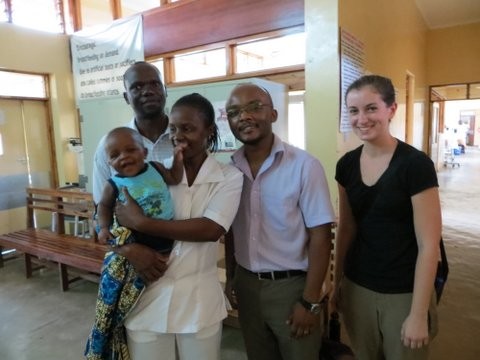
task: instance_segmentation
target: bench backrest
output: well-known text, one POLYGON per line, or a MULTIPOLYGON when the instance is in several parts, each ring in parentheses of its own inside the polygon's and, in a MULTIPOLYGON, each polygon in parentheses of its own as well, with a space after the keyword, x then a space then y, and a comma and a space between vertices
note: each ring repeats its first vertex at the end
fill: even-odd
MULTIPOLYGON (((27 228, 35 228, 41 213, 42 213, 50 218, 51 230, 59 234, 65 234, 65 220, 69 217, 78 222, 83 221, 93 222, 95 210, 92 194, 87 192, 77 190, 63 189, 31 188, 26 188, 27 198, 27 228)), ((96 242, 96 233, 92 228, 90 231, 91 235, 90 239, 96 242)))

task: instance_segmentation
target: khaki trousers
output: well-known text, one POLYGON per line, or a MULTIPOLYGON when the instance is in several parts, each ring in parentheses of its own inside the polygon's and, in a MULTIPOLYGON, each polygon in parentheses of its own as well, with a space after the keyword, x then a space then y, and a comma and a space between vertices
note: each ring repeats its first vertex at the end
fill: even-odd
MULTIPOLYGON (((343 321, 357 360, 424 360, 428 358, 428 345, 418 349, 412 349, 405 347, 401 341, 401 327, 409 313, 412 300, 412 293, 396 294, 384 294, 372 291, 356 284, 344 277, 341 284, 341 293, 340 308, 343 321)), ((433 294, 429 310, 429 329, 431 341, 438 331, 435 294, 433 294)))
MULTIPOLYGON (((249 360, 318 360, 321 343, 322 327, 318 326, 309 336, 299 339, 293 339, 290 335, 290 327, 286 322, 290 315, 295 304, 302 294, 304 289, 306 276, 298 276, 277 280, 261 280, 238 265, 235 273, 234 286, 239 308, 239 320, 242 330, 249 360)), ((322 324, 321 317, 318 324, 322 324)))

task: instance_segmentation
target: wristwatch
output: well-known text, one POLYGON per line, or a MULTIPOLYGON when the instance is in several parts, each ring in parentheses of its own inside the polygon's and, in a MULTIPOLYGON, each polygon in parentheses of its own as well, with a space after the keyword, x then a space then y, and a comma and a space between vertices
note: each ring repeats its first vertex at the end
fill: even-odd
POLYGON ((320 303, 311 303, 307 301, 302 297, 300 297, 299 302, 305 309, 314 314, 317 315, 320 313, 321 309, 320 303))

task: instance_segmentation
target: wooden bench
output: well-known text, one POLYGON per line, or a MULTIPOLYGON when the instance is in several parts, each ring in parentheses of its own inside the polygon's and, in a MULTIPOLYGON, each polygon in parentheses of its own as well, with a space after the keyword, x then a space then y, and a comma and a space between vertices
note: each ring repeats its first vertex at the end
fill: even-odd
POLYGON ((84 220, 91 223, 94 213, 94 203, 91 194, 76 190, 66 190, 26 188, 27 197, 26 201, 27 211, 27 229, 0 235, 0 247, 15 249, 20 252, 24 253, 26 277, 30 278, 35 270, 41 268, 33 266, 32 262, 53 262, 58 265, 61 289, 64 291, 68 290, 70 283, 81 278, 94 279, 100 274, 104 256, 107 247, 98 243, 92 226, 90 232, 93 234, 89 237, 83 237, 84 234, 76 235, 70 234, 66 231, 65 220, 72 219, 76 222, 84 220), (68 267, 75 268, 78 272, 77 276, 70 278, 68 272, 68 267))

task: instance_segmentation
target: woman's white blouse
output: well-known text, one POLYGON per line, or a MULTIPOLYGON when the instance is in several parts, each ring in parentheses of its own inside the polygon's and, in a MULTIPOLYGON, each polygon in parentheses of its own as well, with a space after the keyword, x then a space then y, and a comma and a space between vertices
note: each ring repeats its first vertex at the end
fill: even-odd
MULTIPOLYGON (((169 260, 169 266, 163 277, 146 287, 134 308, 126 319, 125 326, 131 331, 151 331, 163 333, 195 333, 203 328, 219 322, 227 316, 224 294, 218 276, 217 266, 218 242, 190 242, 176 241, 169 260)), ((228 230, 236 214, 242 189, 243 174, 233 166, 219 162, 210 154, 203 164, 192 186, 188 187, 185 174, 181 183, 170 188, 175 208, 175 220, 203 217, 209 218, 228 230)))

